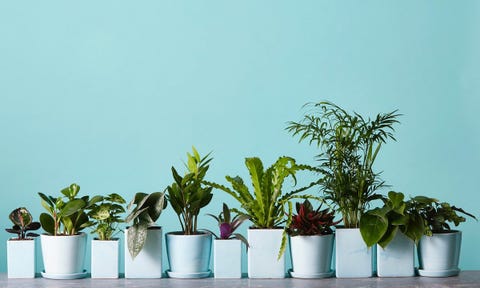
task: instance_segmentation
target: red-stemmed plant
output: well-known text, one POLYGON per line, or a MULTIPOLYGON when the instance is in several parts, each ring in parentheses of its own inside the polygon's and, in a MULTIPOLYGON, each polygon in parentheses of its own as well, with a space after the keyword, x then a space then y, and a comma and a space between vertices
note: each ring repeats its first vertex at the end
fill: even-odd
POLYGON ((321 210, 322 204, 315 210, 308 199, 301 203, 296 203, 296 214, 292 215, 290 222, 287 229, 287 233, 291 236, 295 236, 326 235, 334 233, 331 227, 342 221, 334 221, 335 211, 328 208, 321 210))

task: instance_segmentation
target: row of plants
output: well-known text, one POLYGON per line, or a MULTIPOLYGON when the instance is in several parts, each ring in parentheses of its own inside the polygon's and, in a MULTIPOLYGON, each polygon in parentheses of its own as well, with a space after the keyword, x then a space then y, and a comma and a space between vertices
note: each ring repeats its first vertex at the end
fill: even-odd
MULTIPOLYGON (((187 155, 186 171, 182 176, 174 166, 171 170, 174 181, 163 192, 137 193, 125 210, 125 200, 118 194, 78 197, 80 187, 75 183, 61 191, 61 196, 54 197, 39 193, 42 205, 48 212, 40 214, 40 223, 32 222, 32 217, 25 208, 16 209, 10 216, 15 225, 6 231, 18 234, 20 239, 36 236, 31 230, 44 229, 46 233, 40 235, 45 269, 42 276, 57 279, 84 277, 83 261, 86 239, 83 229, 90 227, 98 239, 92 240, 92 278, 118 278, 118 241, 111 241, 118 232, 122 223, 129 225, 125 232, 125 278, 162 278, 162 229, 155 224, 168 203, 177 215, 182 231, 166 233, 165 237, 169 264, 168 277, 187 278, 207 277, 212 273, 209 269, 212 235, 217 239, 214 243, 214 277, 241 278, 241 242, 248 247, 248 277, 253 278, 285 278, 285 261, 284 254, 289 238, 293 265, 292 276, 304 278, 343 277, 372 277, 372 246, 378 244, 377 263, 378 276, 414 276, 414 243, 419 247, 420 272, 427 276, 449 276, 458 274, 458 251, 452 264, 440 265, 437 256, 434 265, 425 263, 428 253, 440 254, 438 240, 433 240, 436 235, 451 235, 449 222, 456 226, 467 219, 461 215, 475 217, 461 209, 429 197, 419 196, 406 200, 402 193, 390 191, 387 196, 379 192, 387 185, 373 168, 381 147, 389 140, 394 140, 393 131, 399 115, 397 111, 377 115, 373 120, 354 113, 350 113, 329 101, 306 105, 306 113, 300 122, 289 122, 286 129, 301 141, 307 141, 319 148, 316 167, 296 163, 295 158, 283 156, 266 168, 259 157, 245 158, 245 164, 250 176, 250 186, 240 177, 225 176, 228 185, 205 180, 212 159, 209 154, 202 157, 194 147, 187 155), (211 202, 214 189, 226 192, 238 202, 239 208, 230 209, 224 204, 219 215, 209 215, 218 222, 220 234, 200 229, 197 225, 201 210, 211 202), (295 188, 299 171, 312 173, 316 180, 299 188, 295 188), (246 238, 234 231, 246 220, 252 222, 246 238), (331 268, 334 239, 336 243, 336 270, 331 268), (293 190, 285 192, 284 185, 287 180, 293 180, 293 190), (313 187, 320 187, 320 193, 306 193, 313 187), (319 202, 319 208, 313 209, 313 201, 319 202), (427 242, 434 242, 434 248, 428 248, 427 242), (121 216, 126 211, 130 212, 124 220, 121 216), (391 261, 402 257, 401 264, 391 261), (334 219, 337 212, 342 216, 339 220, 334 219)), ((9 251, 9 276, 18 277, 12 270, 9 251)), ((7 241, 11 243, 24 241, 7 241)))

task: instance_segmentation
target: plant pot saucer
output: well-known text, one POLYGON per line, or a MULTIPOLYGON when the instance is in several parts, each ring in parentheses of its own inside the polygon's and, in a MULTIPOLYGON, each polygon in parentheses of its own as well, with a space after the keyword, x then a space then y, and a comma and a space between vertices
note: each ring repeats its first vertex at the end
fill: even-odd
POLYGON ((175 272, 168 270, 166 272, 168 276, 168 277, 173 278, 194 279, 192 278, 205 278, 210 276, 211 272, 211 270, 205 271, 206 272, 190 273, 175 272))
POLYGON ((441 270, 437 271, 429 271, 421 269, 418 269, 418 273, 420 276, 431 277, 449 277, 458 275, 460 271, 460 269, 441 270))
POLYGON ((43 271, 41 273, 42 277, 52 279, 62 280, 75 279, 85 278, 87 275, 86 269, 82 271, 84 272, 68 274, 63 274, 47 273, 43 271))
POLYGON ((311 274, 307 274, 295 273, 291 268, 289 271, 291 277, 296 278, 313 279, 328 278, 333 276, 335 271, 333 270, 328 271, 330 272, 311 274))

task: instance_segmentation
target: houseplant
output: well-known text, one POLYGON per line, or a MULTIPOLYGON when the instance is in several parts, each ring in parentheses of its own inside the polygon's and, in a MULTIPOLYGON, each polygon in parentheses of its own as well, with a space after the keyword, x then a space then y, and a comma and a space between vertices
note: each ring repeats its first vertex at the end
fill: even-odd
POLYGON ((47 232, 41 235, 41 243, 43 259, 45 270, 42 274, 43 277, 57 279, 68 279, 81 278, 86 276, 86 272, 83 268, 85 255, 86 243, 86 234, 80 231, 93 224, 89 219, 86 210, 93 204, 100 200, 99 196, 92 197, 90 200, 89 196, 77 197, 81 187, 75 183, 61 190, 62 196, 55 197, 46 195, 40 192, 42 206, 49 212, 40 214, 40 221, 42 228, 47 232))
POLYGON ((350 113, 332 102, 309 103, 304 106, 308 111, 300 122, 289 122, 286 129, 294 136, 299 136, 299 142, 307 141, 311 144, 315 144, 321 151, 316 158, 322 175, 320 181, 325 199, 331 202, 336 210, 342 214, 343 226, 336 229, 336 277, 369 277, 373 274, 372 265, 372 252, 364 243, 359 230, 360 219, 369 206, 370 202, 383 198, 377 191, 384 186, 384 182, 380 178, 379 172, 374 171, 373 165, 383 144, 390 140, 395 140, 393 134, 394 130, 393 126, 398 123, 397 119, 400 115, 395 111, 383 114, 378 114, 374 119, 366 118, 355 112, 350 113))
POLYGON ((11 238, 7 240, 7 264, 8 278, 35 278, 35 243, 34 238, 40 235, 29 231, 39 230, 40 226, 40 222, 33 222, 33 218, 29 211, 25 207, 21 207, 14 210, 9 214, 9 219, 13 222, 13 227, 5 229, 7 232, 18 235, 16 238, 11 238))
POLYGON ((118 225, 124 221, 119 215, 125 212, 125 208, 122 206, 125 202, 124 198, 118 194, 114 193, 105 196, 101 196, 101 200, 90 207, 88 214, 93 223, 93 230, 90 232, 97 235, 91 242, 91 278, 118 278, 119 252, 119 239, 114 237, 120 230, 118 225))
POLYGON ((171 168, 174 181, 171 185, 167 187, 167 198, 178 217, 182 230, 178 232, 171 232, 166 234, 166 238, 167 254, 170 266, 170 270, 166 272, 170 277, 177 278, 199 278, 208 277, 210 273, 209 267, 212 237, 210 233, 203 232, 199 232, 197 225, 198 220, 198 216, 202 208, 209 204, 213 196, 211 187, 206 186, 202 183, 209 168, 209 164, 212 158, 209 158, 210 153, 202 158, 198 152, 193 146, 192 149, 192 154, 187 153, 187 161, 186 165, 187 171, 184 176, 180 176, 175 167, 171 168))
POLYGON ((125 231, 125 278, 162 278, 162 228, 155 223, 167 205, 164 192, 156 192, 149 194, 138 191, 127 207, 129 214, 124 221, 131 224, 125 231))
POLYGON ((383 199, 384 203, 382 207, 375 208, 368 211, 363 214, 360 220, 360 231, 363 238, 369 248, 377 243, 377 274, 381 277, 403 277, 414 276, 414 253, 415 243, 417 243, 425 232, 425 227, 424 222, 419 212, 413 206, 412 201, 405 201, 404 193, 390 191, 387 198, 383 199))
POLYGON ((333 272, 331 268, 331 263, 333 251, 334 237, 334 233, 331 227, 339 223, 339 221, 334 221, 335 211, 328 208, 322 209, 322 202, 317 209, 314 209, 310 201, 306 198, 303 203, 295 203, 296 214, 290 214, 286 232, 290 235, 290 248, 293 268, 290 273, 292 277, 301 278, 323 278, 332 276, 333 272))
POLYGON ((284 156, 279 158, 276 162, 265 170, 261 159, 256 157, 246 158, 245 164, 250 174, 253 189, 252 193, 239 176, 235 177, 226 176, 226 180, 231 184, 232 188, 210 182, 206 183, 212 187, 225 191, 239 202, 243 211, 234 210, 240 214, 249 216, 253 226, 248 230, 248 274, 250 278, 285 278, 285 263, 284 252, 286 245, 286 233, 282 227, 285 222, 285 204, 299 193, 314 185, 315 183, 288 193, 283 193, 283 185, 285 180, 290 177, 296 182, 295 173, 300 170, 310 169, 312 167, 297 164, 293 158, 284 156))
POLYGON ((420 214, 426 227, 425 234, 420 240, 418 245, 419 269, 420 276, 441 277, 457 276, 460 270, 458 266, 461 247, 461 243, 462 235, 461 231, 451 229, 450 224, 457 226, 461 223, 466 221, 466 218, 460 214, 476 219, 476 217, 462 209, 445 202, 441 202, 436 199, 423 196, 412 197, 413 206, 420 214))
POLYGON ((217 216, 211 214, 207 214, 217 221, 220 232, 218 236, 214 232, 208 231, 215 237, 214 244, 214 278, 241 278, 242 274, 241 267, 241 258, 242 252, 241 247, 242 241, 248 248, 248 242, 243 235, 234 232, 240 225, 249 218, 249 216, 237 214, 232 218, 230 210, 227 204, 223 203, 223 208, 221 213, 217 216))

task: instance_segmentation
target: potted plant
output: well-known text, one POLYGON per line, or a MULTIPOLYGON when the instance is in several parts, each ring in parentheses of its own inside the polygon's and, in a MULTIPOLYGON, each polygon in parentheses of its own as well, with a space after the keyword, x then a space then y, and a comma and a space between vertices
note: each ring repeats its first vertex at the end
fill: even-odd
POLYGON ((18 235, 16 238, 11 238, 7 240, 7 264, 8 278, 35 278, 35 237, 40 236, 37 234, 29 231, 39 230, 40 226, 40 222, 33 222, 33 218, 29 211, 25 207, 21 207, 14 210, 9 214, 9 219, 13 222, 13 227, 6 229, 7 232, 18 235))
POLYGON ((218 236, 213 232, 210 231, 215 238, 214 243, 214 278, 242 278, 241 263, 241 258, 242 252, 241 247, 242 241, 248 248, 248 241, 240 234, 235 232, 240 225, 249 218, 249 216, 237 214, 232 218, 230 210, 227 205, 228 204, 223 203, 223 211, 217 216, 210 214, 206 214, 212 217, 217 221, 220 232, 218 236))
POLYGON ((112 193, 104 197, 102 195, 100 201, 92 205, 89 209, 88 215, 92 220, 93 224, 91 233, 97 235, 91 242, 91 278, 118 278, 119 252, 119 239, 114 237, 120 230, 118 225, 124 221, 120 216, 125 210, 122 204, 126 204, 124 198, 116 193, 112 193))
POLYGON ((295 203, 296 214, 290 214, 287 226, 287 232, 290 237, 290 249, 293 269, 289 272, 293 278, 323 278, 330 277, 334 274, 331 268, 331 263, 333 251, 334 237, 333 226, 339 223, 339 221, 334 221, 335 211, 328 209, 330 208, 322 209, 322 202, 316 210, 309 200, 305 199, 302 203, 295 203))
POLYGON ((301 141, 307 140, 310 144, 314 144, 321 150, 316 158, 319 163, 318 168, 322 175, 320 182, 325 199, 331 202, 336 210, 342 214, 343 226, 336 228, 336 277, 371 277, 373 272, 372 265, 372 251, 367 247, 362 238, 359 230, 360 220, 372 201, 383 198, 377 191, 384 186, 384 182, 379 178, 379 173, 374 171, 373 166, 382 145, 389 139, 395 140, 393 134, 393 125, 398 123, 396 110, 385 114, 378 114, 374 119, 366 118, 357 113, 350 113, 329 101, 304 105, 310 110, 300 122, 289 122, 286 129, 295 136, 299 136, 301 141))
POLYGON ((425 229, 424 221, 419 213, 413 206, 411 201, 404 201, 404 194, 399 192, 390 191, 387 198, 383 199, 384 203, 382 207, 375 208, 364 213, 360 220, 360 232, 367 246, 370 247, 377 244, 377 275, 380 277, 405 277, 414 276, 414 253, 415 245, 420 239, 424 233, 425 229))
POLYGON ((125 231, 125 278, 162 278, 162 228, 155 223, 167 205, 164 192, 156 192, 149 194, 138 191, 127 207, 129 214, 124 221, 131 224, 125 231))
POLYGON ((92 225, 86 211, 94 202, 101 200, 97 196, 89 200, 89 196, 77 197, 81 187, 75 183, 61 190, 62 196, 54 197, 48 196, 40 192, 42 206, 49 212, 40 214, 40 222, 42 227, 46 233, 40 235, 43 260, 45 271, 41 273, 43 277, 55 279, 72 279, 85 277, 84 263, 87 235, 80 231, 92 225))
POLYGON ((305 165, 298 165, 293 158, 284 156, 280 158, 273 164, 265 170, 261 160, 256 157, 246 158, 245 163, 251 177, 253 192, 249 191, 242 178, 226 176, 226 180, 231 184, 232 188, 209 182, 210 186, 227 192, 239 202, 243 211, 235 211, 250 218, 253 226, 248 229, 248 277, 253 278, 285 278, 285 261, 284 252, 286 245, 286 233, 283 226, 285 222, 285 212, 284 205, 299 193, 314 185, 315 183, 288 193, 283 193, 283 183, 289 176, 296 182, 295 175, 297 171, 312 168, 305 165))
POLYGON ((301 203, 295 203, 295 208, 297 215, 290 212, 287 227, 287 232, 290 237, 290 250, 293 267, 289 274, 295 278, 322 278, 331 277, 334 273, 331 268, 332 260, 334 235, 332 227, 341 221, 334 221, 335 215, 335 211, 328 208, 322 210, 322 202, 316 210, 307 198, 301 203))
POLYGON ((426 225, 425 234, 420 240, 418 245, 419 271, 420 276, 439 277, 446 277, 458 275, 460 270, 458 266, 460 254, 462 235, 461 231, 451 229, 450 224, 457 226, 461 223, 466 221, 465 217, 459 215, 459 213, 470 217, 476 220, 476 217, 462 209, 445 202, 440 202, 436 199, 422 196, 417 196, 412 199, 413 206, 420 214, 426 225))
POLYGON ((206 232, 200 232, 197 226, 198 216, 202 208, 209 204, 213 196, 211 187, 206 186, 202 183, 209 168, 209 164, 211 160, 209 157, 210 153, 203 157, 201 157, 197 150, 193 146, 191 154, 187 152, 186 174, 182 177, 173 166, 171 168, 174 181, 167 189, 168 193, 167 198, 178 217, 182 230, 177 232, 171 232, 166 234, 166 240, 167 254, 170 267, 166 274, 173 278, 201 278, 208 277, 211 272, 209 268, 212 238, 210 233, 206 232))

